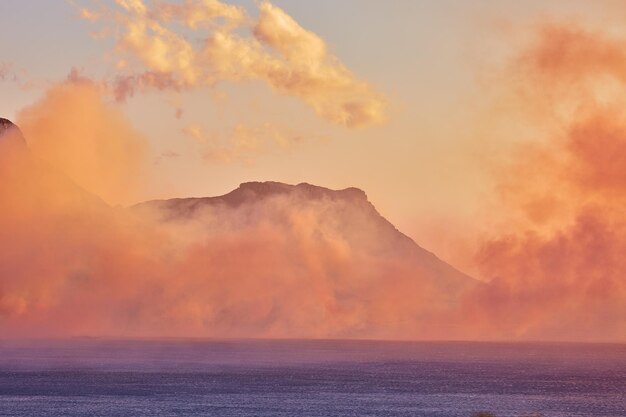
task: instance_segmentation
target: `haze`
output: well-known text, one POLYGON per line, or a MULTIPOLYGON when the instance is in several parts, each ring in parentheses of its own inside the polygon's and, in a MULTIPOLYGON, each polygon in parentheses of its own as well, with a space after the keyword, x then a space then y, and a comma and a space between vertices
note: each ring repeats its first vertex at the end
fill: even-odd
POLYGON ((24 135, 12 131, 0 144, 2 167, 0 257, 0 327, 12 335, 237 336, 286 337, 364 337, 402 339, 521 339, 626 341, 626 156, 626 121, 622 105, 626 84, 626 34, 620 29, 626 10, 619 2, 408 1, 236 2, 205 1, 153 2, 138 0, 45 2, 8 0, 1 4, 0 46, 0 116, 14 120, 24 135), (310 183, 332 189, 361 188, 373 206, 401 231, 467 275, 469 284, 456 285, 452 302, 431 279, 437 266, 417 273, 402 256, 380 255, 398 248, 395 241, 382 249, 374 214, 368 212, 356 237, 345 221, 326 221, 328 212, 341 219, 355 207, 344 202, 314 203, 294 197, 251 203, 249 211, 206 212, 177 222, 164 221, 160 211, 140 212, 125 208, 147 200, 223 195, 245 182, 269 180, 290 184, 310 183), (255 279, 241 263, 262 271, 255 279))

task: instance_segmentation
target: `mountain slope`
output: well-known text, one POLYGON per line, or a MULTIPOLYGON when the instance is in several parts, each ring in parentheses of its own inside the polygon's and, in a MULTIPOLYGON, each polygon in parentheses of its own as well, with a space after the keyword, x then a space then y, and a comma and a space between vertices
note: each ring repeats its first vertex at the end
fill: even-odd
MULTIPOLYGON (((287 236, 297 245, 304 239, 308 242, 327 249, 333 247, 343 254, 351 262, 374 262, 378 269, 364 271, 364 281, 369 276, 376 275, 392 284, 397 274, 407 275, 424 286, 443 304, 453 303, 462 292, 474 285, 476 281, 455 269, 418 245, 411 239, 399 231, 378 212, 361 189, 349 188, 337 191, 304 183, 295 186, 276 182, 249 182, 225 195, 217 197, 178 199, 145 202, 133 209, 156 211, 159 218, 170 223, 191 224, 209 233, 231 233, 235 231, 254 233, 259 225, 287 236)), ((301 262, 300 258, 292 258, 292 262, 301 262)))

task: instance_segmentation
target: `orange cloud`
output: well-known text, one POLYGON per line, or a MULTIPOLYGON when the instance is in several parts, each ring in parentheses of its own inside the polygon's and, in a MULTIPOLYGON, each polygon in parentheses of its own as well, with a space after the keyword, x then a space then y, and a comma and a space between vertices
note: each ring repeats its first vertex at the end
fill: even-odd
POLYGON ((468 333, 478 337, 490 334, 495 338, 595 340, 624 340, 626 336, 626 257, 626 216, 623 209, 626 199, 626 115, 621 104, 626 85, 626 57, 621 40, 569 25, 550 25, 540 29, 534 42, 515 62, 507 88, 518 93, 525 123, 539 127, 545 139, 516 147, 511 162, 500 167, 497 187, 505 220, 492 235, 481 243, 476 259, 482 275, 491 281, 467 297, 465 315, 469 318, 468 333))
POLYGON ((18 116, 18 122, 27 137, 34 156, 40 158, 65 174, 80 186, 89 190, 109 203, 124 204, 135 201, 145 172, 145 161, 147 146, 145 139, 131 127, 119 110, 105 103, 102 98, 102 93, 96 85, 83 79, 77 79, 59 84, 50 89, 42 99, 22 110, 18 116))
POLYGON ((187 0, 183 4, 171 3, 159 3, 154 6, 153 13, 162 21, 178 21, 182 22, 191 29, 196 29, 202 26, 212 27, 217 23, 235 27, 244 23, 247 18, 246 13, 244 8, 240 6, 229 5, 216 0, 205 0, 201 1, 187 0))
POLYGON ((207 161, 218 162, 236 162, 253 163, 254 159, 261 153, 267 153, 275 149, 288 149, 294 145, 300 143, 305 139, 287 128, 269 123, 265 123, 260 125, 251 127, 242 124, 238 124, 224 135, 214 132, 207 132, 199 124, 192 124, 182 129, 182 133, 191 138, 200 145, 203 156, 207 161))
POLYGON ((385 117, 385 101, 367 82, 358 79, 329 52, 324 41, 315 34, 304 29, 281 9, 267 2, 259 3, 260 15, 256 20, 249 17, 243 8, 225 4, 215 0, 201 2, 189 0, 181 4, 165 3, 149 6, 142 1, 117 0, 119 10, 113 14, 115 21, 123 28, 115 50, 122 56, 123 68, 129 65, 135 71, 120 76, 115 83, 115 95, 120 101, 136 92, 154 88, 178 90, 214 85, 221 81, 258 80, 266 82, 279 93, 296 97, 304 101, 320 115, 331 122, 351 127, 358 127, 381 123, 385 117), (174 24, 182 25, 198 36, 203 36, 207 40, 199 43, 189 40, 174 24), (241 29, 252 32, 249 36, 240 35, 241 29))

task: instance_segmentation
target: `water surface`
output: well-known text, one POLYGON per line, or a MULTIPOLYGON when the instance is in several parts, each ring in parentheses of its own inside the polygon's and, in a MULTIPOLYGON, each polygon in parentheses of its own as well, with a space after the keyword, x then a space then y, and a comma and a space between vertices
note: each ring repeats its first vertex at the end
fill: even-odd
POLYGON ((626 417, 626 345, 523 343, 472 343, 341 341, 265 341, 241 340, 225 341, 179 340, 139 341, 76 339, 61 341, 0 341, 0 415, 5 416, 327 416, 394 416, 467 417, 479 410, 491 411, 499 417, 539 415, 547 417, 626 417))

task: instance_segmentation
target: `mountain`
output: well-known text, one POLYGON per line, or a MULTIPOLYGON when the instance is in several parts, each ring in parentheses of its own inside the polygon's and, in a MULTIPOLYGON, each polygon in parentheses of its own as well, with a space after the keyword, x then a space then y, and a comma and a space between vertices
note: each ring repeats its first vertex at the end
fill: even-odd
POLYGON ((451 337, 459 324, 450 313, 459 303, 459 298, 477 282, 436 257, 399 231, 379 213, 363 191, 356 188, 333 190, 305 183, 294 185, 272 182, 248 182, 224 196, 150 201, 127 208, 113 208, 31 154, 18 128, 4 119, 0 120, 0 181, 8 186, 0 187, 0 266, 0 333, 12 335, 65 335, 243 337, 292 337, 383 338, 403 339, 451 337))
MULTIPOLYGON (((398 230, 376 210, 364 191, 353 187, 340 190, 334 190, 305 183, 294 185, 268 181, 243 183, 238 188, 223 196, 199 198, 186 198, 150 201, 134 206, 134 210, 149 210, 156 213, 161 221, 178 224, 192 223, 209 234, 231 232, 235 230, 254 233, 258 225, 292 238, 295 245, 301 243, 301 239, 307 239, 324 248, 334 246, 345 249, 345 256, 359 262, 367 261, 378 265, 378 269, 368 270, 365 276, 378 272, 391 283, 394 279, 394 273, 407 274, 436 292, 440 300, 452 304, 460 294, 476 283, 474 279, 457 270, 417 244, 410 238, 398 230)), ((295 262, 300 262, 298 258, 291 258, 295 262)))
POLYGON ((9 160, 15 160, 17 159, 21 161, 28 157, 29 151, 22 133, 19 128, 10 121, 0 117, 0 158, 5 166, 9 160))

